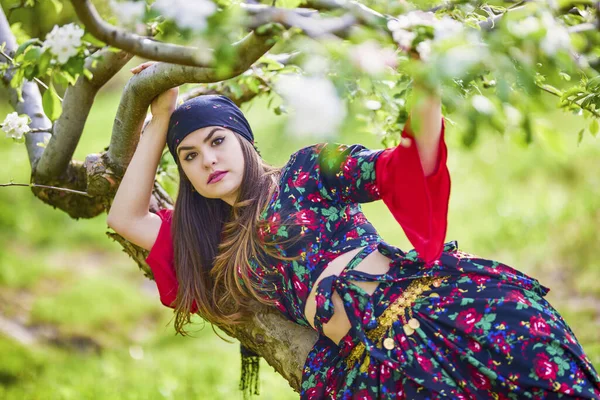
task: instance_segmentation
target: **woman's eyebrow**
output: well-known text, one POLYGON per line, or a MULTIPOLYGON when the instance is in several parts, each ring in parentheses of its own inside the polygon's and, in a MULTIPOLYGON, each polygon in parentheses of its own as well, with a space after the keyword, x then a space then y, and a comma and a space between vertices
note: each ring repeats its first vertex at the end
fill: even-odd
POLYGON ((217 128, 212 129, 205 139, 203 141, 205 144, 208 140, 209 141, 216 131, 222 130, 223 129, 219 127, 215 127, 217 128))
MULTIPOLYGON (((223 129, 218 127, 213 129, 212 129, 205 139, 202 141, 205 143, 210 140, 214 133, 220 130, 224 130, 223 129)), ((181 151, 194 149, 196 147, 192 146, 182 146, 178 148, 177 152, 179 155, 181 151)))

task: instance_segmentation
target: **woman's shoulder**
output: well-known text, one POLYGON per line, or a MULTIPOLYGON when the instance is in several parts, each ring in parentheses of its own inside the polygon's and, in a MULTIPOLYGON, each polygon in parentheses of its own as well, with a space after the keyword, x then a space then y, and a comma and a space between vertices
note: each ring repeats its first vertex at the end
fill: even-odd
POLYGON ((350 145, 331 142, 322 142, 306 146, 291 154, 290 158, 284 167, 300 163, 319 162, 323 155, 324 155, 336 152, 342 152, 349 148, 351 148, 362 145, 350 145))
POLYGON ((368 148, 361 144, 345 144, 334 142, 323 142, 304 147, 292 154, 289 160, 284 167, 286 170, 295 169, 304 165, 317 165, 322 168, 330 169, 335 167, 339 167, 351 159, 356 159, 356 161, 374 161, 383 150, 381 149, 373 150, 368 148))
POLYGON ((308 164, 313 163, 317 160, 318 156, 322 149, 326 144, 324 143, 315 144, 301 148, 290 155, 290 157, 282 169, 282 176, 291 171, 292 172, 303 166, 308 164))

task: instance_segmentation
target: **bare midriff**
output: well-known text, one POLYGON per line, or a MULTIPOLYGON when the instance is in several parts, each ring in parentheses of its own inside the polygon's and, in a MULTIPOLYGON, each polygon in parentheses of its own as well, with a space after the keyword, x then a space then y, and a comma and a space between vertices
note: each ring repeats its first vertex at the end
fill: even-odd
MULTIPOLYGON (((308 297, 304 311, 307 319, 314 329, 314 319, 316 312, 316 303, 315 299, 317 286, 321 280, 332 275, 339 275, 353 258, 362 248, 357 248, 340 255, 328 264, 323 271, 314 284, 308 297)), ((334 291, 332 295, 332 299, 334 306, 334 313, 331 319, 327 323, 323 325, 323 333, 337 344, 347 334, 351 327, 351 325, 344 308, 342 300, 338 293, 334 291)), ((375 250, 359 263, 354 269, 376 275, 383 274, 389 270, 390 259, 379 252, 375 250)), ((379 284, 378 282, 366 282, 350 281, 364 290, 371 296, 379 284)))

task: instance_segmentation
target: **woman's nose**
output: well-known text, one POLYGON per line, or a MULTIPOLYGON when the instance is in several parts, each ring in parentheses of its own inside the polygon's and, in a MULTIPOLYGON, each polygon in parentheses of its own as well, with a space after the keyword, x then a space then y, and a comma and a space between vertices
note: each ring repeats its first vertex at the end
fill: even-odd
POLYGON ((205 168, 209 169, 210 168, 215 165, 217 161, 216 156, 217 155, 213 152, 205 152, 203 160, 205 168))

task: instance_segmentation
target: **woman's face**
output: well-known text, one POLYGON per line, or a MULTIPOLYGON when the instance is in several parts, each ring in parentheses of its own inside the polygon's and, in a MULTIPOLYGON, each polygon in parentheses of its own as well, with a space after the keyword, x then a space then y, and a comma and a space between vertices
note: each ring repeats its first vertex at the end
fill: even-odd
POLYGON ((198 193, 207 198, 219 198, 231 205, 235 202, 242 182, 245 162, 241 146, 234 132, 226 128, 215 126, 210 126, 197 130, 186 136, 177 147, 177 155, 184 172, 198 193))

